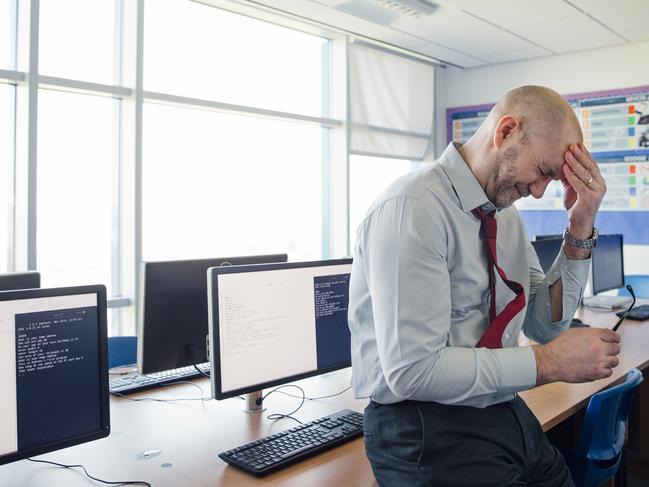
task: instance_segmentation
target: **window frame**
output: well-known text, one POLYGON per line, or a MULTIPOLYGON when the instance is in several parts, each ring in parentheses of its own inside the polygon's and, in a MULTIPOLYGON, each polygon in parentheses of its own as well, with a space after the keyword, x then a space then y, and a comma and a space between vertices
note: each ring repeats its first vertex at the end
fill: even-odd
MULTIPOLYGON (((328 52, 323 54, 323 116, 318 117, 148 91, 143 90, 144 36, 145 0, 114 0, 114 68, 113 85, 41 75, 38 71, 40 0, 28 0, 19 3, 16 22, 16 70, 0 70, 0 81, 16 85, 15 150, 13 161, 16 181, 13 220, 13 237, 9 242, 9 270, 38 269, 37 240, 37 160, 38 90, 44 88, 107 97, 115 100, 114 127, 113 193, 115 198, 112 219, 113 244, 111 262, 112 288, 108 290, 108 306, 114 325, 111 334, 134 333, 136 328, 136 305, 139 301, 139 270, 142 260, 142 117, 144 103, 152 102, 241 114, 320 126, 326 134, 322 146, 323 173, 322 258, 332 255, 334 233, 330 230, 332 214, 331 205, 333 155, 341 152, 340 134, 345 132, 346 106, 342 111, 340 101, 346 98, 345 87, 333 81, 333 50, 340 56, 340 46, 348 41, 344 36, 282 18, 274 14, 245 7, 228 8, 229 11, 322 37, 328 52), (339 101, 333 109, 333 97, 339 101), (341 92, 335 98, 331 91, 341 92)), ((345 60, 341 58, 336 63, 340 72, 345 60)), ((346 235, 336 235, 338 242, 345 241, 346 235)), ((337 243, 336 247, 349 247, 344 243, 337 243)))

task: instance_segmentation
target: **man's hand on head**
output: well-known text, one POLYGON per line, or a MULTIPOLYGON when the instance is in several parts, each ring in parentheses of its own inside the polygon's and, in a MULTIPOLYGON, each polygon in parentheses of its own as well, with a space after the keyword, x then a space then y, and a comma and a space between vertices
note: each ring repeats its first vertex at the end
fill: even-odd
POLYGON ((577 238, 586 239, 591 237, 597 211, 606 191, 606 183, 596 163, 590 154, 580 142, 570 145, 564 155, 563 176, 562 181, 564 188, 564 206, 568 210, 569 220, 569 232, 577 238))

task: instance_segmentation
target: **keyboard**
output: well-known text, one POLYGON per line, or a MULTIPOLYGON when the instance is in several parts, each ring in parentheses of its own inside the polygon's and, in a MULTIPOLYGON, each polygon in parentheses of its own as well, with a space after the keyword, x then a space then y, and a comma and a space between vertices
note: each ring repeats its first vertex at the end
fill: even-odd
POLYGON ((296 462, 316 455, 324 451, 363 435, 363 414, 349 410, 342 410, 337 412, 282 432, 274 434, 219 454, 219 457, 229 464, 256 476, 260 477, 283 468, 296 462))
MULTIPOLYGON (((136 373, 109 377, 109 393, 115 393, 126 394, 157 387, 163 385, 194 378, 202 375, 192 365, 151 374, 143 375, 136 373)), ((209 374, 210 368, 210 363, 197 364, 198 369, 204 373, 209 374)))
MULTIPOLYGON (((649 319, 649 304, 643 304, 645 305, 640 305, 633 308, 627 315, 627 319, 643 321, 649 319)), ((615 313, 620 317, 626 312, 621 310, 620 312, 615 313)))

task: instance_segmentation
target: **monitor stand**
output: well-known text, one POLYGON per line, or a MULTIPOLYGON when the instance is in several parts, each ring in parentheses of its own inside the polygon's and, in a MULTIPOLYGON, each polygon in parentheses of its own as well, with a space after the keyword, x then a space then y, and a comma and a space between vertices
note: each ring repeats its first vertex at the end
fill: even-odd
POLYGON ((264 411, 265 409, 262 402, 262 390, 245 394, 244 398, 246 403, 243 409, 244 412, 253 413, 259 413, 264 411))

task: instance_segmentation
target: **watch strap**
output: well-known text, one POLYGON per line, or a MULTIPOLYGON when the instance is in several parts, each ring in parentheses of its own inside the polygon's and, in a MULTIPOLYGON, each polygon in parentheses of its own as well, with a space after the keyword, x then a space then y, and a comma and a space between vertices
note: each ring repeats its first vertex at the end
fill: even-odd
POLYGON ((591 249, 595 247, 597 242, 598 232, 597 228, 593 228, 593 232, 590 239, 579 239, 573 236, 566 227, 563 234, 563 238, 567 243, 573 247, 583 249, 591 249))

